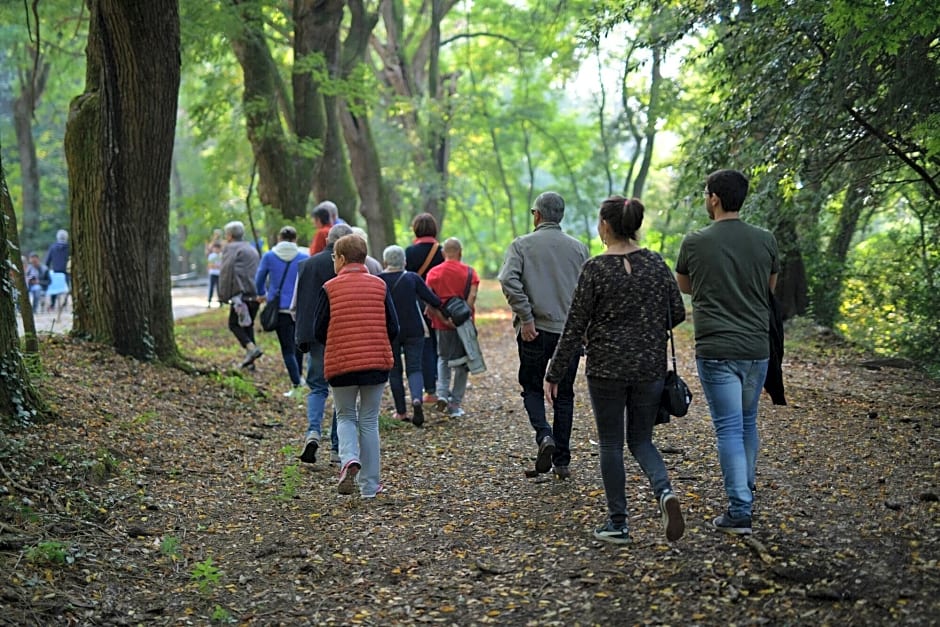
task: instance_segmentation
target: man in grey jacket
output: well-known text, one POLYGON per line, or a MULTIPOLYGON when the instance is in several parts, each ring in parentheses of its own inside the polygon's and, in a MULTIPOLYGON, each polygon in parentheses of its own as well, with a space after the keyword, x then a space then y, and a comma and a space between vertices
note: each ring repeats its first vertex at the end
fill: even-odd
POLYGON ((580 356, 576 355, 568 367, 565 377, 559 383, 558 394, 553 403, 554 420, 551 428, 547 422, 542 381, 564 326, 582 265, 589 258, 589 251, 583 243, 562 232, 560 225, 565 207, 563 198, 555 192, 544 192, 538 196, 531 211, 535 228, 533 232, 515 239, 510 246, 498 276, 504 294, 513 312, 513 324, 516 332, 520 364, 518 378, 521 385, 524 405, 535 434, 538 450, 535 467, 535 473, 544 473, 553 468, 557 478, 564 479, 570 477, 570 452, 569 443, 573 417, 574 387, 580 356))
POLYGON ((248 242, 244 241, 245 231, 244 223, 238 221, 232 221, 225 225, 224 230, 226 241, 223 251, 220 269, 220 279, 218 291, 220 302, 231 302, 228 326, 246 352, 240 367, 251 368, 255 360, 263 354, 262 349, 256 345, 253 324, 259 309, 255 281, 255 277, 260 258, 258 251, 248 242))

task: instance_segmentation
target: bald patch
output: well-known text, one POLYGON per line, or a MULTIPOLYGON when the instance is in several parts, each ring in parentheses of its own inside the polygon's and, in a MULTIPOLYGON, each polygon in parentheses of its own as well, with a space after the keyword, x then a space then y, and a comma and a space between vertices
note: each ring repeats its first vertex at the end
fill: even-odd
POLYGON ((453 256, 461 253, 462 249, 462 245, 459 239, 455 238, 448 238, 443 245, 443 250, 445 255, 453 256))

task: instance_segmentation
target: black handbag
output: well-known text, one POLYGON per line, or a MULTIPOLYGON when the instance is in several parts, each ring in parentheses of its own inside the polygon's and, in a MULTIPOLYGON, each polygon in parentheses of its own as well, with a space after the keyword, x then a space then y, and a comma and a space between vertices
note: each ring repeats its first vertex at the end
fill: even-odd
POLYGON ((472 275, 472 269, 468 268, 468 275, 467 282, 463 297, 456 296, 449 298, 442 308, 443 313, 451 322, 455 326, 459 326, 463 324, 471 318, 472 311, 466 299, 469 295, 471 287, 472 275))
POLYGON ((676 359, 673 332, 671 321, 671 307, 667 302, 667 315, 669 339, 671 350, 672 370, 667 371, 662 392, 660 407, 655 425, 669 422, 671 416, 681 417, 686 415, 692 400, 693 396, 686 383, 677 373, 676 359))
POLYGON ((260 323, 263 330, 268 332, 275 331, 278 325, 278 317, 280 308, 279 304, 281 291, 289 269, 291 261, 287 261, 286 266, 277 290, 272 298, 265 305, 260 315, 260 323))

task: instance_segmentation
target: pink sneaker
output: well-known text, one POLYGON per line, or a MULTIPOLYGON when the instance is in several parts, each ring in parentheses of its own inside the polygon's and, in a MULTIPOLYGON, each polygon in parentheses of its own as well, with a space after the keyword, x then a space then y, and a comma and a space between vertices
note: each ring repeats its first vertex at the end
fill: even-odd
POLYGON ((355 486, 355 478, 361 468, 361 464, 356 460, 349 460, 343 467, 339 475, 337 490, 339 494, 353 494, 355 486))
POLYGON ((435 394, 426 393, 423 398, 423 404, 430 404, 432 405, 437 402, 438 398, 435 394))

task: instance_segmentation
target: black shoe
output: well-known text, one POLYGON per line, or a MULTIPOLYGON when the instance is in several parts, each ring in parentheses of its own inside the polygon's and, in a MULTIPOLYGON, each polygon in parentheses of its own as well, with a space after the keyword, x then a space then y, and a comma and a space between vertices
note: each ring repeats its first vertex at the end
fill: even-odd
POLYGON ((305 446, 302 454, 300 458, 301 461, 307 463, 316 463, 316 455, 319 445, 319 441, 312 435, 306 438, 305 446))
POLYGON ((415 427, 421 427, 424 423, 423 403, 419 401, 415 401, 413 404, 413 415, 412 422, 415 427))
POLYGON ((678 498, 671 490, 665 490, 660 497, 660 508, 665 535, 668 541, 675 541, 682 537, 685 527, 678 498))
POLYGON ((615 524, 608 520, 603 527, 596 529, 593 534, 596 539, 615 544, 625 544, 630 543, 630 537, 625 523, 615 524))
POLYGON ((749 516, 738 518, 732 518, 727 512, 712 520, 712 524, 714 528, 725 533, 736 535, 752 535, 751 520, 749 516))
POLYGON ((555 442, 552 436, 549 435, 542 438, 539 444, 538 454, 535 465, 535 468, 538 473, 545 473, 552 469, 552 459, 555 449, 555 442))
POLYGON ((565 480, 571 477, 569 466, 565 465, 561 466, 554 466, 553 471, 557 478, 561 480, 565 480))

